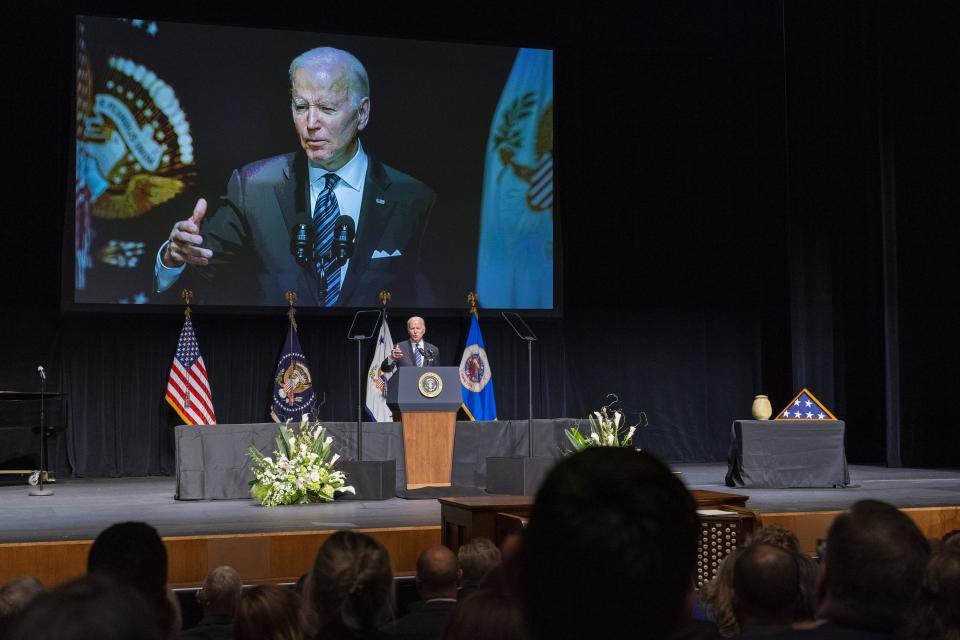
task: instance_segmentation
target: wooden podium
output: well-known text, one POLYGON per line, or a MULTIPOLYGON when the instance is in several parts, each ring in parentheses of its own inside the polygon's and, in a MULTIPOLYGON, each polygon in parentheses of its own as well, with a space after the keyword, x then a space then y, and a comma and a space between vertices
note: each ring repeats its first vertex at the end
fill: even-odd
POLYGON ((451 480, 456 414, 462 402, 459 367, 399 367, 388 383, 387 403, 395 415, 400 414, 403 428, 407 489, 414 489, 429 486, 450 486, 451 480))

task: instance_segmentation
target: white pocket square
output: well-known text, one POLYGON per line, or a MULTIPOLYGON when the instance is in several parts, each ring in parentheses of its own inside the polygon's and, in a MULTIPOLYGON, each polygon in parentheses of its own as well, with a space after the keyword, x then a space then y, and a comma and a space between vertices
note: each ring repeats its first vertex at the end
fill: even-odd
POLYGON ((375 250, 372 255, 370 259, 378 259, 394 257, 398 257, 402 255, 398 248, 391 253, 381 250, 375 250))

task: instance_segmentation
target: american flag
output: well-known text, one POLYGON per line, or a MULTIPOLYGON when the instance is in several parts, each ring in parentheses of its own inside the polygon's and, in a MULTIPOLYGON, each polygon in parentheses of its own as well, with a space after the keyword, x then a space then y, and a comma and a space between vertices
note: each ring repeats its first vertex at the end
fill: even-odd
POLYGON ((805 387, 777 416, 774 420, 836 420, 835 416, 808 390, 805 387))
POLYGON ((166 400, 187 425, 208 424, 216 424, 211 391, 205 366, 201 356, 190 318, 187 317, 182 328, 175 357, 170 371, 166 394, 166 400))

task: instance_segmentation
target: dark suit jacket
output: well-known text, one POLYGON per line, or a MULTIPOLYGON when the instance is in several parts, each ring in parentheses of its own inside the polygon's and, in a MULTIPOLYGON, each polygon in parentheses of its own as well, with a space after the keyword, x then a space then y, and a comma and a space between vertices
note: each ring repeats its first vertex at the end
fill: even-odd
POLYGON ((215 615, 205 617, 195 626, 182 632, 180 635, 181 640, 232 640, 233 636, 234 618, 231 616, 215 615))
POLYGON ((890 633, 870 631, 848 627, 832 622, 825 622, 816 628, 809 630, 788 631, 781 634, 766 636, 766 640, 906 640, 906 636, 890 633))
MULTIPOLYGON (((391 365, 388 358, 381 363, 381 370, 385 372, 393 371, 397 366, 416 366, 416 362, 412 348, 411 342, 408 338, 395 344, 401 349, 402 357, 391 365)), ((428 358, 424 357, 424 366, 437 366, 439 359, 439 352, 437 347, 423 340, 424 351, 433 354, 433 358, 432 363, 428 358)))
POLYGON ((384 632, 389 635, 410 640, 424 640, 439 639, 447 619, 458 603, 454 600, 442 600, 438 601, 427 601, 390 625, 384 628, 384 632))
MULTIPOLYGON (((301 152, 272 157, 252 163, 233 173, 218 207, 206 216, 201 227, 205 247, 214 251, 210 265, 191 269, 199 276, 195 291, 198 301, 209 304, 285 305, 284 291, 296 290, 300 306, 315 306, 320 304, 313 267, 297 265, 291 250, 291 230, 296 224, 312 224, 306 156, 301 152)), ((368 168, 365 180, 354 252, 338 300, 338 306, 376 306, 380 290, 391 291, 393 304, 405 308, 431 303, 428 283, 419 269, 421 241, 436 198, 434 192, 421 182, 368 156, 368 168), (398 256, 372 259, 374 252, 391 254, 400 251, 398 256)))

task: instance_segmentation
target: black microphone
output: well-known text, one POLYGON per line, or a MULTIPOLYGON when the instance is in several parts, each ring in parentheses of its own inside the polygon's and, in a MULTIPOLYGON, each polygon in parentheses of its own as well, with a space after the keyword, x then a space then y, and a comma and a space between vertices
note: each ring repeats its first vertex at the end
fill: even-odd
POLYGON ((340 215, 335 222, 334 231, 334 236, 331 249, 332 253, 331 257, 341 262, 351 258, 354 252, 355 228, 355 222, 350 216, 344 215, 340 215))
POLYGON ((307 266, 311 264, 314 241, 314 229, 312 225, 308 224, 298 224, 293 226, 291 233, 291 242, 290 249, 298 265, 303 266, 307 266))
POLYGON ((37 370, 39 375, 41 379, 45 381, 47 379, 46 376, 45 370, 43 366, 38 366, 37 370))

